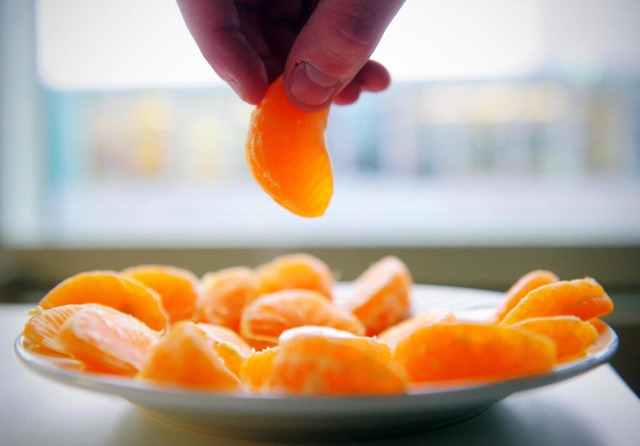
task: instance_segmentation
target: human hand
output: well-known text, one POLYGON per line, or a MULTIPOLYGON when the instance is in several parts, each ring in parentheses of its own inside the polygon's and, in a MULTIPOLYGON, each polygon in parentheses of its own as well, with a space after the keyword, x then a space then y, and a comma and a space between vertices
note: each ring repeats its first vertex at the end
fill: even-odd
POLYGON ((178 4, 186 24, 204 57, 221 78, 227 82, 244 101, 255 104, 261 100, 269 84, 282 74, 289 99, 297 108, 308 111, 318 111, 331 103, 346 104, 355 102, 362 91, 376 92, 386 89, 390 82, 389 72, 382 65, 369 59, 387 27, 404 2, 399 0, 178 0, 178 4))

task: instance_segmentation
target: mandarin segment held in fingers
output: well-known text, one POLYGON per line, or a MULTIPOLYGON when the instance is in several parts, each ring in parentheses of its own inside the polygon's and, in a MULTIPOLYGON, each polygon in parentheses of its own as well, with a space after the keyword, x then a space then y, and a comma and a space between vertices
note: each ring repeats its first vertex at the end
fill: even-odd
POLYGON ((333 176, 330 158, 325 143, 325 132, 327 125, 329 107, 317 112, 303 112, 294 107, 289 101, 285 93, 282 77, 279 77, 268 89, 264 97, 252 113, 245 150, 247 163, 254 178, 264 191, 276 202, 293 213, 303 217, 319 217, 325 213, 333 193, 333 176))

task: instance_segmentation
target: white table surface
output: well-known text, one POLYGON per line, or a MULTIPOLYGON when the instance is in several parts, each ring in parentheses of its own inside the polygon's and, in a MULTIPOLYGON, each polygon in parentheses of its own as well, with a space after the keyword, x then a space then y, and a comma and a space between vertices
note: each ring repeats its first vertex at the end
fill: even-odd
MULTIPOLYGON (((176 428, 151 418, 130 403, 120 398, 62 385, 39 376, 25 368, 13 354, 13 342, 21 330, 31 305, 0 305, 0 446, 25 445, 90 445, 94 446, 133 445, 228 445, 233 446, 265 444, 221 438, 176 428)), ((361 445, 463 445, 552 445, 611 446, 640 444, 640 401, 609 365, 603 365, 585 374, 564 382, 512 395, 478 416, 458 424, 423 434, 359 443, 361 445)))

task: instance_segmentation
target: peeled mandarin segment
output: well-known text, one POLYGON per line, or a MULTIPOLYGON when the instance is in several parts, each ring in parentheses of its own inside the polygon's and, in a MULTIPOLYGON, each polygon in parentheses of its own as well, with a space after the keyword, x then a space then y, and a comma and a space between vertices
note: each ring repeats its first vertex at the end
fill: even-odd
POLYGON ((290 393, 300 395, 327 395, 336 396, 398 394, 406 391, 407 382, 403 371, 387 358, 378 356, 361 348, 359 339, 337 338, 309 335, 294 336, 280 345, 273 362, 270 376, 266 384, 270 391, 290 393))
MULTIPOLYGON (((63 348, 59 343, 58 337, 63 326, 67 319, 85 306, 91 304, 71 304, 67 305, 63 305, 46 310, 37 308, 30 313, 30 317, 25 324, 23 331, 24 338, 30 341, 33 345, 39 347, 38 351, 41 353, 52 354, 52 353, 65 354, 63 348)), ((31 351, 35 351, 33 347, 31 351)))
POLYGON ((260 351, 256 351, 249 355, 240 367, 239 376, 242 383, 254 391, 259 392, 263 391, 267 380, 271 373, 274 359, 279 347, 275 347, 267 348, 260 351))
POLYGON ((200 323, 194 325, 205 333, 209 342, 223 360, 228 369, 238 376, 240 367, 244 361, 251 353, 251 349, 246 342, 230 330, 224 327, 200 323))
POLYGON ((244 339, 240 337, 238 333, 226 327, 218 325, 203 323, 197 323, 196 325, 205 331, 210 336, 219 342, 225 342, 234 345, 243 356, 249 356, 251 353, 251 348, 244 339))
POLYGON ((201 297, 201 293, 199 279, 191 272, 185 269, 166 265, 141 265, 133 267, 121 271, 125 274, 137 280, 157 292, 161 299, 162 305, 169 318, 170 323, 174 323, 180 320, 192 319, 196 307, 201 297))
POLYGON ((526 330, 549 337, 555 342, 558 350, 558 361, 563 361, 584 355, 588 347, 595 343, 598 338, 598 331, 588 322, 583 321, 575 316, 553 316, 549 317, 531 318, 512 325, 511 327, 526 330))
POLYGON ((553 367, 556 359, 556 346, 551 339, 509 327, 490 324, 460 322, 458 323, 441 323, 421 328, 397 344, 393 357, 406 371, 412 383, 432 383, 463 380, 474 381, 488 381, 540 374, 547 372, 553 367))
POLYGON ((531 291, 542 286, 551 284, 559 281, 558 276, 552 272, 544 270, 534 270, 520 277, 506 292, 504 301, 498 309, 496 316, 496 321, 500 322, 506 315, 509 312, 531 291))
POLYGON ((569 281, 562 281, 534 289, 513 308, 504 318, 501 323, 505 325, 509 325, 529 318, 562 315, 574 315, 585 321, 609 314, 613 309, 613 302, 600 285, 593 278, 586 278, 569 281))
POLYGON ((257 296, 256 287, 256 280, 253 270, 247 267, 233 267, 214 272, 210 272, 204 275, 201 280, 203 296, 196 311, 194 319, 198 321, 227 327, 235 331, 239 331, 242 312, 247 304, 254 300, 257 296))
POLYGON ((282 77, 279 77, 268 89, 263 99, 252 113, 246 148, 246 160, 253 176, 263 190, 282 206, 295 214, 305 217, 317 217, 324 214, 333 193, 333 179, 330 159, 326 148, 324 135, 327 124, 329 108, 316 112, 304 112, 297 109, 290 103, 285 93, 282 77))
POLYGON ((403 320, 408 316, 410 308, 410 293, 412 285, 411 275, 406 265, 398 257, 387 256, 372 265, 355 280, 352 295, 344 302, 343 307, 352 313, 362 321, 366 328, 367 335, 371 336, 376 335, 395 324, 403 320))
POLYGON ((303 253, 296 253, 277 257, 270 262, 262 265, 256 269, 257 285, 258 294, 266 294, 286 289, 306 289, 319 292, 330 300, 332 299, 335 279, 332 272, 326 263, 314 256, 303 253))
POLYGON ((238 377, 226 366, 225 362, 213 345, 210 339, 204 331, 191 322, 181 321, 171 327, 169 331, 151 351, 145 363, 138 374, 139 378, 161 383, 177 385, 200 390, 223 391, 239 390, 242 386, 238 377))
POLYGON ((154 330, 164 330, 168 325, 168 318, 162 306, 160 297, 156 292, 136 280, 121 273, 110 271, 92 271, 77 274, 63 281, 46 294, 39 304, 40 308, 45 310, 67 304, 74 304, 95 303, 105 305, 133 316, 145 323, 154 330))
POLYGON ((241 323, 241 334, 245 339, 268 342, 274 345, 278 342, 278 338, 282 332, 288 329, 305 325, 314 325, 331 327, 351 332, 358 335, 363 335, 365 331, 364 326, 354 315, 335 306, 319 293, 307 290, 284 290, 261 296, 246 307, 243 313, 241 323))
POLYGON ((450 313, 436 310, 432 310, 411 317, 390 327, 379 334, 377 338, 394 349, 399 342, 407 337, 420 328, 442 322, 455 322, 455 317, 450 313))
POLYGON ((367 353, 383 361, 392 362, 392 348, 387 344, 374 337, 359 336, 347 331, 324 326, 315 326, 307 325, 286 330, 279 336, 279 344, 285 343, 298 336, 312 336, 321 337, 329 339, 345 339, 345 342, 355 346, 367 353))
POLYGON ((606 332, 609 328, 607 324, 600 319, 599 318, 595 318, 590 320, 589 319, 589 323, 595 328, 599 335, 601 335, 606 332))
POLYGON ((99 305, 92 305, 81 309, 67 319, 63 325, 59 334, 59 342, 66 353, 84 363, 90 371, 127 375, 134 375, 143 363, 149 351, 159 340, 160 334, 129 314, 120 312, 110 307, 99 305))

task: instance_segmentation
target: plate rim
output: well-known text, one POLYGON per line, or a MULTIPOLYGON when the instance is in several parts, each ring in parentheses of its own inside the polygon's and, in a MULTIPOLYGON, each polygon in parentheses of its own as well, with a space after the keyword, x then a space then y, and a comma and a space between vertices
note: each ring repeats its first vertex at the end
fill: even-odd
MULTIPOLYGON (((494 381, 462 382, 414 387, 423 390, 395 395, 333 396, 268 395, 252 393, 199 391, 176 386, 148 383, 129 377, 75 371, 57 366, 43 355, 30 351, 24 347, 22 331, 15 339, 13 349, 19 360, 30 370, 48 379, 70 386, 117 396, 144 407, 145 401, 161 402, 165 400, 172 402, 165 405, 168 410, 178 405, 183 409, 206 407, 209 402, 212 409, 218 404, 240 412, 250 407, 276 410, 293 406, 308 414, 329 405, 335 410, 334 402, 343 410, 354 408, 380 405, 391 411, 405 405, 420 407, 431 400, 441 402, 445 400, 462 403, 477 398, 488 399, 487 394, 493 392, 494 403, 514 393, 546 386, 575 377, 610 361, 619 348, 619 339, 616 332, 604 322, 605 332, 608 338, 603 346, 584 357, 556 366, 552 371, 539 375, 498 380, 494 381), (166 398, 157 398, 163 394, 166 398)), ((439 285, 413 284, 416 290, 445 291, 449 293, 479 293, 498 304, 503 294, 496 291, 439 285)), ((347 284, 343 283, 338 285, 343 290, 347 284)))

